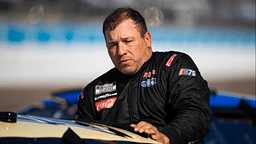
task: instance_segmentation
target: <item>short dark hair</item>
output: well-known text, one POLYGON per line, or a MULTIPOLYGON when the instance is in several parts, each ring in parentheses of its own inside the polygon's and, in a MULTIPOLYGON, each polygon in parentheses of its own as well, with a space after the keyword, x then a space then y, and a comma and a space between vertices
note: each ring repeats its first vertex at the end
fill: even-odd
POLYGON ((125 8, 119 8, 117 9, 107 16, 103 23, 103 33, 105 37, 105 34, 106 30, 112 31, 113 30, 122 22, 125 20, 130 19, 132 19, 134 22, 138 27, 138 31, 140 31, 142 37, 144 38, 145 33, 148 31, 147 28, 145 20, 139 12, 131 8, 127 7, 125 8))

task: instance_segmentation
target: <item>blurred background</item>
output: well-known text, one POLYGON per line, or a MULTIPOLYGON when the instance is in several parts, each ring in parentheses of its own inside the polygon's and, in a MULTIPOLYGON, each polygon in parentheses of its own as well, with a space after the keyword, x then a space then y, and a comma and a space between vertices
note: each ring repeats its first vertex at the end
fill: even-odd
POLYGON ((45 98, 50 97, 51 93, 65 89, 82 88, 92 80, 110 69, 114 66, 108 56, 102 31, 102 25, 104 18, 116 8, 128 6, 137 10, 145 17, 149 30, 152 35, 152 46, 154 51, 163 51, 176 50, 189 54, 198 66, 202 75, 208 82, 210 87, 219 91, 241 94, 247 96, 255 97, 255 0, 143 0, 0 0, 0 111, 9 110, 14 110, 40 98, 45 98))

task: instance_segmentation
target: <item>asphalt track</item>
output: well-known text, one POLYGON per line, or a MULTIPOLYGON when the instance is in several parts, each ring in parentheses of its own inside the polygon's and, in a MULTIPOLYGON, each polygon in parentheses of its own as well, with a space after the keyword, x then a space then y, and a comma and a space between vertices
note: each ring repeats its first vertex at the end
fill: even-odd
MULTIPOLYGON (((85 86, 84 83, 70 84, 70 86, 67 82, 65 85, 61 84, 51 85, 34 85, 12 86, 4 87, 0 87, 0 111, 13 111, 18 109, 19 108, 39 99, 45 98, 49 98, 51 95, 51 93, 60 91, 64 90, 81 88, 81 89, 85 86)), ((210 87, 213 88, 217 89, 219 91, 223 91, 231 93, 241 94, 242 96, 246 96, 255 97, 255 79, 245 79, 239 80, 229 79, 231 80, 219 81, 208 81, 210 87)))

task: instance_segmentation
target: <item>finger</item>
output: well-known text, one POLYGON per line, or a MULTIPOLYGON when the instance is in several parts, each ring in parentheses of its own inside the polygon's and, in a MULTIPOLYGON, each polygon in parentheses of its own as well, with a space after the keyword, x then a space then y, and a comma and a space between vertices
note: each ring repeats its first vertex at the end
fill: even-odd
POLYGON ((136 125, 132 125, 132 126, 136 132, 137 131, 138 131, 142 133, 143 131, 144 133, 144 127, 143 129, 144 125, 148 124, 146 122, 142 121, 140 122, 136 125))
POLYGON ((158 129, 152 125, 151 124, 148 124, 144 125, 140 128, 140 132, 142 132, 142 131, 151 135, 153 135, 159 133, 158 129))
POLYGON ((135 128, 139 128, 145 124, 143 123, 139 123, 137 124, 130 124, 131 127, 135 128))
POLYGON ((155 135, 155 134, 159 133, 158 129, 155 127, 151 125, 150 125, 148 129, 144 131, 147 133, 151 135, 155 135))
POLYGON ((148 123, 142 123, 136 127, 138 128, 140 133, 145 132, 147 133, 150 132, 151 129, 155 127, 154 126, 148 123))
POLYGON ((140 128, 149 123, 142 121, 140 122, 135 126, 138 128, 140 128))
POLYGON ((134 128, 136 127, 136 124, 131 124, 130 126, 134 128))
POLYGON ((139 128, 139 131, 140 133, 145 132, 147 133, 151 128, 151 125, 146 124, 142 126, 139 128))
POLYGON ((152 126, 150 125, 146 125, 145 128, 145 133, 149 133, 152 129, 151 130, 152 126))
POLYGON ((154 134, 150 136, 153 138, 151 139, 155 140, 159 140, 161 138, 160 134, 154 134))

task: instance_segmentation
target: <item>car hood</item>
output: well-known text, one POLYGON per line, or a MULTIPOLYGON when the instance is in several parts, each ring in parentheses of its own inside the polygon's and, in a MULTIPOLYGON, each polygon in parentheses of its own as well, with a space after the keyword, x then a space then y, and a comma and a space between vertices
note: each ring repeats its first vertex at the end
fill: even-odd
POLYGON ((159 143, 148 138, 143 137, 134 133, 118 128, 96 123, 78 122, 75 120, 64 120, 48 118, 29 116, 17 115, 17 122, 0 122, 0 137, 11 137, 34 138, 61 138, 68 129, 71 129, 75 133, 82 139, 104 140, 105 141, 123 141, 141 143, 159 143))

